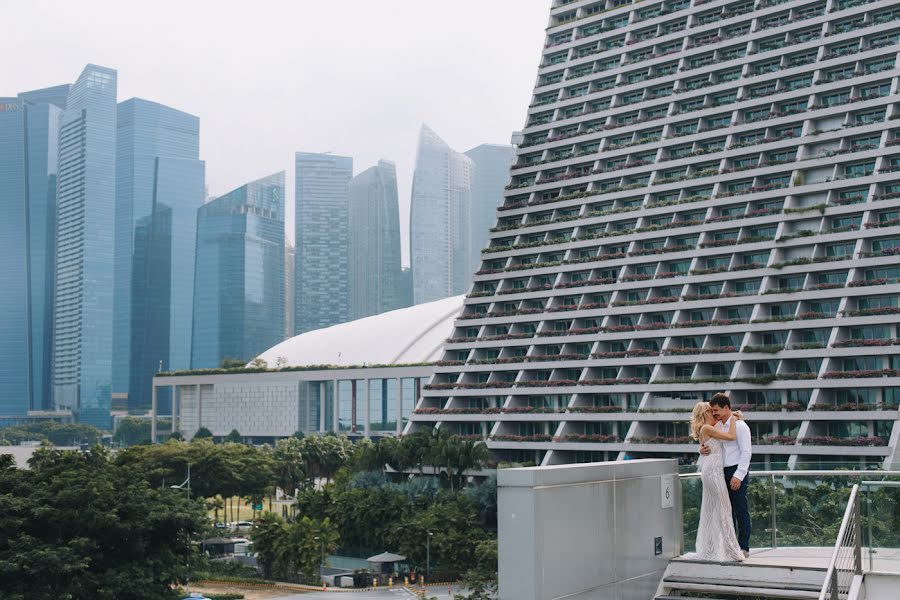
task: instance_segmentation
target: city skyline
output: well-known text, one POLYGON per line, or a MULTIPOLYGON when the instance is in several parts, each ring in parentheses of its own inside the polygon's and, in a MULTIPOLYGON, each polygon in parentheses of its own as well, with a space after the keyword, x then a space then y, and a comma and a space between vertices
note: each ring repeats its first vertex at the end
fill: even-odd
MULTIPOLYGON (((424 121, 432 125, 453 148, 466 149, 485 143, 508 144, 511 132, 521 128, 543 39, 548 0, 499 0, 489 3, 465 0, 446 5, 399 0, 383 7, 355 0, 345 4, 299 3, 279 7, 280 19, 272 20, 268 11, 251 12, 218 2, 213 11, 198 2, 187 5, 164 1, 137 23, 125 18, 120 5, 88 0, 76 6, 65 3, 28 3, 6 7, 0 27, 0 47, 29 48, 29 68, 23 69, 12 60, 0 65, 5 94, 67 82, 89 62, 115 67, 120 72, 119 99, 146 97, 201 118, 201 159, 206 162, 210 195, 217 196, 270 172, 292 169, 293 151, 304 149, 353 156, 357 165, 368 166, 385 157, 397 164, 403 266, 408 266, 409 205, 417 131, 424 121), (337 47, 316 25, 340 18, 347 34, 337 47), (166 49, 148 54, 145 48, 159 44, 159 31, 165 31, 166 49), (359 102, 359 89, 380 90, 364 102, 359 102), (41 22, 41 27, 29 32, 16 23, 41 22), (212 27, 197 35, 196 22, 209 22, 212 27), (464 32, 468 43, 461 46, 454 32, 464 32), (324 47, 330 48, 327 64, 319 59, 324 47), (182 16, 175 21, 165 16, 174 10, 182 16), (235 73, 240 73, 241 85, 235 85, 235 73), (350 19, 339 16, 349 7, 350 19), (237 36, 246 43, 231 44, 237 36)), ((293 206, 286 206, 286 237, 293 244, 293 206)), ((293 197, 293 177, 287 176, 286 197, 293 197)))

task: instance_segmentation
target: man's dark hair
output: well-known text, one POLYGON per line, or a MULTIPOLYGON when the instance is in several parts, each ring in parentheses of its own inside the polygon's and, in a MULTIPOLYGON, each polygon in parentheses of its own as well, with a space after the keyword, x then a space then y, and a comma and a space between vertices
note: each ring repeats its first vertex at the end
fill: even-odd
POLYGON ((726 407, 731 408, 730 400, 727 394, 719 392, 714 395, 709 401, 710 405, 722 408, 726 407))

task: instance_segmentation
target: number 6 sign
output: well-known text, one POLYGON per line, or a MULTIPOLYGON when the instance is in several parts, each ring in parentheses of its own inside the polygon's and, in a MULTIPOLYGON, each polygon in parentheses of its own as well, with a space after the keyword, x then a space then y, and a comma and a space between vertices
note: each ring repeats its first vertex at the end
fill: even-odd
POLYGON ((665 475, 661 477, 661 508, 666 509, 674 507, 674 492, 675 494, 674 485, 675 483, 673 475, 665 475))

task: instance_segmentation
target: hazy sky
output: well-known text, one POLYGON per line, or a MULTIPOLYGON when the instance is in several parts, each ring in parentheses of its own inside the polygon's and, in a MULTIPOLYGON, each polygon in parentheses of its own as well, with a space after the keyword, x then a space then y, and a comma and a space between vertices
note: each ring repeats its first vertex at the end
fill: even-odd
POLYGON ((383 157, 397 162, 405 264, 409 201, 417 132, 426 122, 453 147, 462 152, 481 143, 509 143, 510 133, 523 126, 548 21, 550 0, 297 0, 271 1, 155 0, 149 3, 120 0, 2 0, 0 27, 0 96, 73 81, 88 61, 119 70, 119 101, 138 96, 198 115, 201 121, 201 156, 206 162, 209 193, 216 196, 255 178, 287 170, 288 237, 293 238, 293 152, 333 152, 353 156, 357 174, 383 157))

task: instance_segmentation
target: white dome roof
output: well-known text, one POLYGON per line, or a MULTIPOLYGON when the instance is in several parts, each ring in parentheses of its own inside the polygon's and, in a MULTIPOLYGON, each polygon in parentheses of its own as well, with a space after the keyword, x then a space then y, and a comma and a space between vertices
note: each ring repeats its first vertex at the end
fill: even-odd
POLYGON ((382 364, 398 364, 432 362, 440 359, 444 340, 451 335, 454 321, 461 312, 464 296, 456 296, 441 300, 417 305, 301 334, 280 343, 260 355, 271 369, 275 367, 279 358, 284 358, 289 366, 328 365, 346 366, 382 364))

